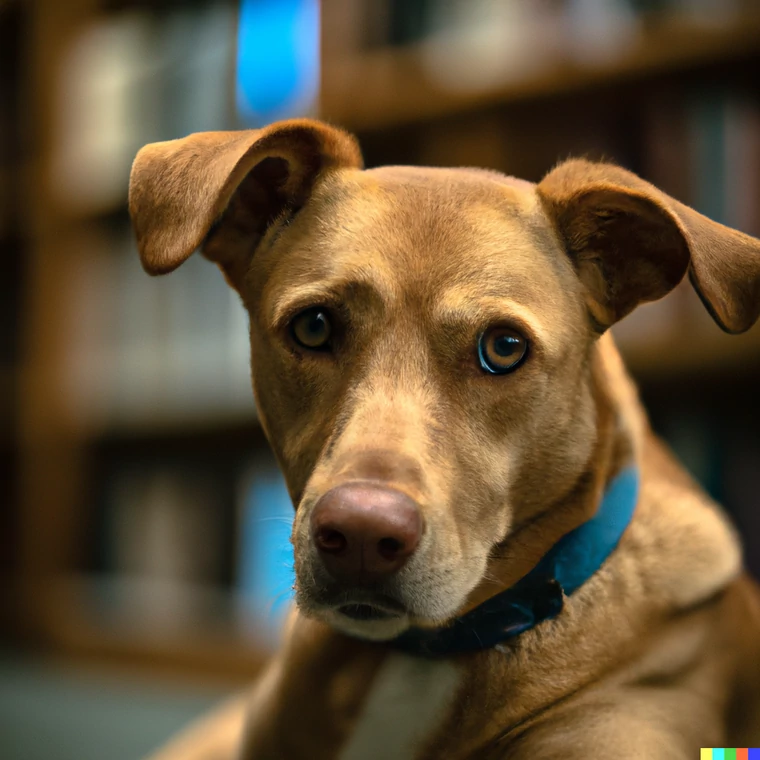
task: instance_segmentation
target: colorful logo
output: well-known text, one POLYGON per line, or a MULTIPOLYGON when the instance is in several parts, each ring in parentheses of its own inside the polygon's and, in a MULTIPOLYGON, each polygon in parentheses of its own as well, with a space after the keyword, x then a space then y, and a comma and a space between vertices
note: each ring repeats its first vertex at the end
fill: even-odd
POLYGON ((760 760, 760 748, 702 748, 700 754, 700 760, 760 760))

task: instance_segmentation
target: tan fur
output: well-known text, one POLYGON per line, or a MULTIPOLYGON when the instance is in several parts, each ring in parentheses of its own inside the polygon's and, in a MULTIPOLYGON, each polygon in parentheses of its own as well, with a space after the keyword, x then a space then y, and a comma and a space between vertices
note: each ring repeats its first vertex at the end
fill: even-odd
MULTIPOLYGON (((293 531, 298 607, 279 653, 253 695, 240 758, 334 760, 349 743, 391 650, 381 643, 410 625, 438 626, 520 579, 560 537, 593 516, 608 481, 631 460, 641 469, 642 489, 634 520, 610 560, 568 601, 562 614, 496 649, 454 659, 462 675, 445 711, 413 753, 415 758, 587 758, 608 750, 623 758, 693 758, 699 747, 760 744, 760 618, 757 589, 742 575, 739 544, 730 524, 655 438, 606 328, 641 302, 664 296, 688 272, 715 320, 728 331, 746 331, 760 314, 760 242, 707 220, 621 168, 573 160, 557 167, 538 186, 481 170, 388 167, 364 171, 353 138, 326 125, 301 120, 246 133, 209 133, 142 149, 135 162, 129 199, 143 263, 152 274, 174 269, 200 245, 238 291, 250 315, 253 385, 261 418, 297 508, 293 531), (308 532, 310 514, 320 496, 338 484, 357 480, 379 481, 407 493, 421 508, 427 526, 418 550, 385 590, 403 602, 409 614, 389 623, 354 622, 338 614, 308 532), (494 324, 508 324, 530 339, 529 359, 510 375, 489 376, 478 367, 474 348, 481 333, 494 324), (288 323, 300 310, 317 305, 331 310, 337 328, 333 353, 313 355, 289 339, 288 323)), ((160 756, 162 760, 232 758, 229 721, 242 722, 239 709, 209 723, 195 752, 187 739, 160 756)))

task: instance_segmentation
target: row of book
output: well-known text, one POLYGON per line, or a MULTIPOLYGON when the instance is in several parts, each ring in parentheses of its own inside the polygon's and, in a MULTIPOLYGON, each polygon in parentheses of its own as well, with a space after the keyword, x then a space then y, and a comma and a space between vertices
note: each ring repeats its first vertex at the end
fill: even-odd
POLYGON ((316 102, 320 71, 319 0, 300 0, 284 3, 253 0, 208 0, 186 6, 157 3, 150 11, 144 6, 93 19, 72 41, 58 73, 55 96, 55 129, 49 180, 54 196, 66 213, 90 215, 112 210, 125 204, 129 169, 136 151, 146 143, 177 138, 194 132, 244 127, 258 127, 281 118, 308 113, 316 102))
POLYGON ((224 420, 244 420, 256 417, 250 382, 250 356, 247 315, 238 297, 227 285, 217 267, 199 255, 193 256, 168 277, 151 278, 142 270, 130 225, 122 221, 99 235, 90 235, 77 253, 81 263, 73 268, 67 293, 68 307, 64 321, 71 325, 61 384, 76 417, 84 424, 97 429, 140 427, 161 427, 224 420))
POLYGON ((644 123, 644 164, 641 172, 658 186, 715 220, 753 235, 760 235, 760 102, 753 87, 736 91, 715 86, 656 100, 648 109, 644 123))
MULTIPOLYGON (((640 159, 629 166, 664 191, 714 220, 754 236, 760 236, 760 102, 754 92, 721 88, 708 88, 701 91, 688 91, 652 100, 642 114, 642 126, 640 159)), ((718 332, 686 281, 676 293, 663 300, 639 309, 615 329, 623 348, 633 352, 645 347, 650 340, 677 342, 701 340, 704 335, 714 339, 718 332)))
POLYGON ((544 41, 563 39, 580 55, 593 54, 590 50, 583 51, 584 42, 594 47, 612 51, 615 43, 632 37, 642 25, 677 19, 705 24, 727 24, 754 10, 752 0, 551 0, 544 2, 473 0, 382 0, 368 4, 362 0, 336 0, 324 7, 326 30, 340 29, 340 46, 347 51, 420 43, 439 36, 472 35, 486 43, 501 34, 515 33, 515 41, 522 37, 535 44, 537 35, 544 41))
POLYGON ((102 460, 95 497, 91 506, 89 561, 86 570, 91 590, 101 598, 99 613, 112 616, 116 622, 135 621, 155 634, 162 631, 169 633, 223 623, 262 642, 270 641, 281 625, 293 592, 293 560, 290 536, 293 509, 284 481, 266 447, 237 452, 233 462, 200 451, 184 457, 134 454, 102 460))
POLYGON ((233 84, 236 11, 234 3, 213 0, 180 8, 176 3, 163 10, 160 3, 150 13, 143 7, 93 18, 71 41, 58 72, 54 96, 54 126, 49 178, 52 194, 65 212, 75 214, 95 214, 121 207, 126 201, 129 170, 136 151, 146 143, 175 138, 197 131, 229 128, 234 121, 233 84))

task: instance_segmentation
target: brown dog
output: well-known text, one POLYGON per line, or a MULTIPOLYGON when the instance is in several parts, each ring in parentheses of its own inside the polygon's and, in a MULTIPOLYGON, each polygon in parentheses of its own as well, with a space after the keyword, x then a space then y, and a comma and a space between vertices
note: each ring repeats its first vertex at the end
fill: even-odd
MULTIPOLYGON (((143 265, 152 274, 170 273, 197 249, 219 265, 249 311, 254 390, 262 423, 284 472, 296 510, 294 529, 298 611, 291 619, 284 646, 252 694, 182 737, 159 757, 169 759, 328 760, 605 757, 694 760, 700 747, 760 745, 760 608, 755 587, 742 575, 739 543, 729 523, 654 437, 606 329, 641 303, 665 296, 687 273, 716 322, 729 333, 748 330, 760 314, 760 242, 708 220, 621 168, 579 160, 562 163, 536 185, 482 170, 391 167, 363 171, 359 148, 348 134, 318 122, 298 119, 257 131, 200 134, 143 148, 132 167, 130 207, 143 265), (593 571, 572 589, 548 575, 518 606, 534 620, 495 642, 480 641, 481 623, 461 635, 475 637, 484 647, 446 648, 431 658, 398 646, 410 635, 442 642, 468 611, 494 610, 493 600, 512 592, 580 526, 596 524, 620 473, 639 472, 640 488, 628 506, 636 508, 593 571)), ((584 552, 565 567, 572 575, 587 560, 584 552)))

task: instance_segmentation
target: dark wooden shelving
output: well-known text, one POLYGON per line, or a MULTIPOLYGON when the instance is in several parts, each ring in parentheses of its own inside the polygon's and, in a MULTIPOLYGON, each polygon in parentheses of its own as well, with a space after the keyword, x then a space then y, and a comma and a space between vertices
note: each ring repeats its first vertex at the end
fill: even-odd
POLYGON ((643 28, 637 41, 617 55, 598 63, 574 61, 566 51, 549 52, 546 62, 539 66, 526 66, 526 74, 516 71, 501 84, 474 91, 447 89, 439 82, 431 78, 426 67, 424 47, 420 45, 376 50, 348 58, 325 61, 320 102, 321 113, 327 119, 359 132, 377 131, 420 122, 431 122, 463 113, 496 106, 502 107, 530 101, 547 100, 573 93, 690 73, 696 70, 707 72, 728 63, 740 63, 760 56, 760 19, 759 15, 719 27, 665 20, 643 28))
MULTIPOLYGON (((268 650, 223 614, 188 631, 165 634, 149 627, 115 625, 91 600, 102 583, 84 561, 93 540, 88 515, 104 462, 133 457, 136 451, 158 460, 166 451, 195 455, 232 449, 268 450, 253 408, 199 411, 193 418, 87 419, 67 406, 60 390, 63 370, 73 347, 62 317, 72 270, 109 255, 107 247, 82 255, 82 241, 126 226, 126 206, 120 202, 109 209, 66 211, 48 184, 56 126, 56 79, 70 41, 94 19, 131 9, 150 14, 156 4, 131 0, 112 2, 43 0, 29 13, 29 102, 16 117, 20 124, 35 124, 33 153, 12 170, 22 173, 15 214, 25 246, 24 282, 15 281, 25 297, 16 337, 22 349, 17 361, 0 366, 0 392, 14 423, 0 452, 15 474, 13 524, 16 536, 11 617, 23 635, 56 657, 215 676, 242 682, 259 670, 268 650)), ((760 95, 760 15, 717 27, 668 20, 644 25, 638 40, 611 59, 581 63, 566 50, 556 50, 543 65, 478 90, 455 90, 429 75, 424 44, 380 48, 336 58, 326 28, 319 115, 360 134, 369 165, 387 161, 488 166, 534 180, 561 156, 586 151, 637 164, 645 152, 640 134, 650 105, 686 88, 741 86, 756 101, 760 95)), ((736 371, 760 368, 760 326, 740 337, 725 337, 704 315, 686 320, 661 335, 620 327, 621 345, 633 372, 646 385, 683 377, 697 385, 705 377, 728 379, 736 371)), ((220 604, 234 604, 223 592, 220 604)), ((160 8, 179 7, 180 3, 166 2, 160 8)), ((9 184, 3 165, 0 183, 9 184)))

